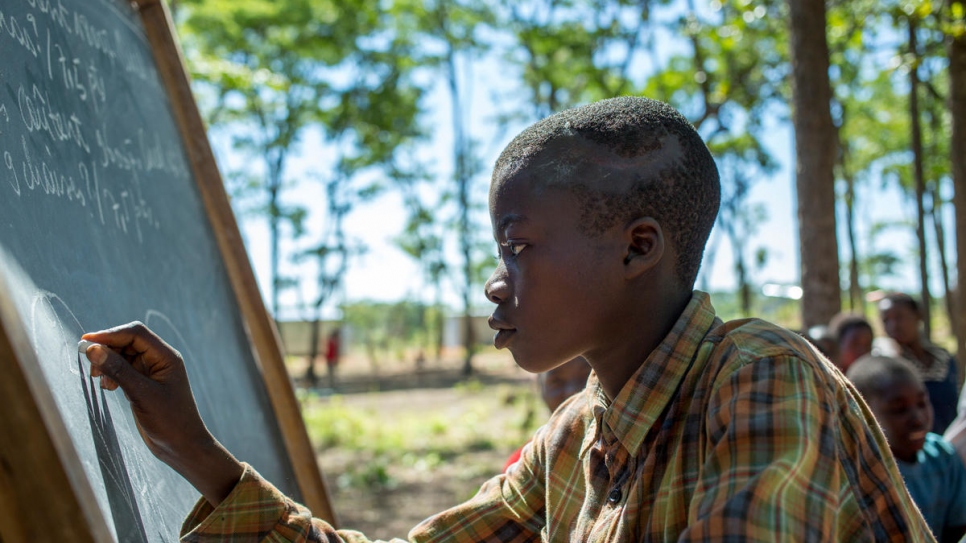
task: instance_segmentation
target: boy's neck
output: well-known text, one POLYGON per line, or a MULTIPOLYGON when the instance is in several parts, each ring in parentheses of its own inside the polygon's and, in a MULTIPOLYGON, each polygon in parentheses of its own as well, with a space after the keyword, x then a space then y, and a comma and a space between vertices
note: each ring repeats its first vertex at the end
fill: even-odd
POLYGON ((628 381, 641 367, 650 355, 668 335, 690 301, 693 290, 682 290, 672 296, 667 294, 660 295, 657 300, 637 304, 638 311, 624 322, 628 323, 617 332, 629 340, 615 343, 618 347, 598 356, 588 355, 588 360, 594 369, 601 386, 610 401, 617 397, 628 381))

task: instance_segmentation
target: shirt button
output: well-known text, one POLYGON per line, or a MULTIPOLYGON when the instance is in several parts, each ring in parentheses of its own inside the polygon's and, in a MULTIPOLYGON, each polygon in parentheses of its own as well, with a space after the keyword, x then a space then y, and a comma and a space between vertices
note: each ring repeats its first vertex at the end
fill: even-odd
POLYGON ((607 500, 611 503, 615 503, 619 502, 622 498, 622 491, 618 488, 614 488, 609 494, 607 500))

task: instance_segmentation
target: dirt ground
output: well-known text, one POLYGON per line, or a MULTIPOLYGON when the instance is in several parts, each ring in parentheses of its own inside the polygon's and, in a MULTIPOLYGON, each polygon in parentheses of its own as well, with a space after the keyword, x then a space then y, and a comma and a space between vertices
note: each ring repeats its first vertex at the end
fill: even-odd
MULTIPOLYGON (((376 376, 359 360, 351 361, 340 375, 336 392, 326 388, 326 375, 320 375, 323 386, 315 389, 302 388, 299 393, 304 396, 311 390, 311 398, 303 401, 303 409, 338 409, 362 416, 367 423, 387 425, 383 430, 366 428, 377 436, 387 432, 397 420, 407 428, 429 426, 434 434, 431 444, 418 446, 405 441, 372 438, 370 443, 327 447, 314 439, 327 489, 341 528, 360 530, 371 538, 388 539, 395 537, 405 538, 409 530, 425 518, 471 497, 485 480, 499 473, 508 456, 528 437, 531 427, 542 421, 520 419, 544 417, 548 414, 535 397, 532 376, 516 367, 510 358, 499 353, 480 355, 474 366, 477 370, 470 382, 463 379, 458 360, 430 363, 420 372, 408 363, 382 366, 376 376), (412 447, 413 451, 385 450, 385 446, 403 448, 412 447)), ((290 368, 297 385, 306 385, 299 378, 304 372, 304 365, 290 368)), ((311 419, 306 411, 310 434, 314 436, 311 419)))

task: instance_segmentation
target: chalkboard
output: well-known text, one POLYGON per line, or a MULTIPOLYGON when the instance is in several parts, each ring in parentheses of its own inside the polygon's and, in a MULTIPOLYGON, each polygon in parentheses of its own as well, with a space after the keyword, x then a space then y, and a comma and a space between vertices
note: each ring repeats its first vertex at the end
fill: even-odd
POLYGON ((332 518, 325 492, 283 365, 276 334, 262 304, 189 87, 165 6, 157 1, 130 3, 113 0, 0 0, 0 359, 0 402, 0 540, 67 540, 172 541, 198 495, 182 478, 152 456, 140 438, 124 394, 101 392, 75 347, 81 333, 141 319, 183 354, 201 414, 217 438, 285 492, 332 518))

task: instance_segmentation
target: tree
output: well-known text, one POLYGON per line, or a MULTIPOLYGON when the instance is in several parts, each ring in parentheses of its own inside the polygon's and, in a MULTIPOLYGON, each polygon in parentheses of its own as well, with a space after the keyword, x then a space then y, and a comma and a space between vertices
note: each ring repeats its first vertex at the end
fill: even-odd
POLYGON ((382 189, 382 183, 364 181, 361 174, 378 172, 389 177, 407 175, 398 159, 399 152, 423 136, 416 123, 420 107, 421 89, 410 80, 412 66, 409 62, 412 44, 406 36, 395 35, 382 46, 359 47, 352 56, 354 68, 344 70, 352 82, 337 93, 338 102, 330 110, 326 133, 337 157, 335 170, 324 181, 327 205, 327 222, 316 245, 302 254, 315 260, 317 271, 317 295, 310 309, 311 331, 306 378, 311 385, 315 384, 314 362, 318 353, 324 305, 341 286, 352 255, 365 250, 348 242, 344 227, 345 218, 357 204, 367 201, 382 189))
POLYGON ((650 2, 638 0, 577 0, 569 2, 554 0, 535 0, 528 2, 502 0, 499 26, 511 34, 512 41, 504 55, 509 64, 519 67, 521 85, 528 98, 526 106, 530 110, 515 116, 534 121, 583 102, 615 97, 633 91, 634 84, 630 76, 633 61, 640 51, 649 22, 650 2))
POLYGON ((955 229, 957 244, 957 318, 954 323, 956 332, 960 375, 964 375, 963 369, 966 362, 966 154, 961 150, 966 149, 966 3, 962 0, 950 0, 947 36, 949 63, 949 101, 952 120, 952 128, 949 149, 954 190, 955 216, 955 229))
POLYGON ((338 91, 331 83, 333 70, 338 70, 358 49, 358 38, 372 33, 378 20, 376 9, 362 9, 352 1, 334 0, 322 3, 309 0, 181 0, 179 6, 189 65, 202 95, 212 97, 213 104, 206 108, 208 121, 216 133, 221 130, 229 134, 235 148, 251 161, 262 166, 260 171, 247 165, 228 176, 263 194, 264 200, 258 212, 269 220, 271 252, 271 308, 277 318, 279 307, 279 291, 285 282, 279 275, 282 229, 285 224, 290 224, 295 237, 305 232, 302 228, 307 211, 303 205, 283 205, 282 192, 286 185, 288 161, 306 130, 312 127, 322 127, 327 120, 326 105, 338 91))
POLYGON ((478 35, 481 28, 493 22, 492 12, 488 4, 481 0, 396 0, 390 8, 398 27, 421 39, 423 55, 418 59, 425 66, 441 73, 445 89, 450 101, 450 120, 452 131, 453 184, 449 193, 456 205, 455 227, 458 249, 461 256, 459 281, 457 287, 462 303, 463 340, 464 354, 463 374, 470 375, 473 371, 472 361, 477 347, 473 324, 473 294, 480 287, 477 233, 482 230, 475 224, 474 214, 481 206, 474 198, 474 182, 481 170, 469 120, 470 91, 474 82, 473 69, 475 57, 486 48, 478 35))
POLYGON ((420 196, 417 185, 410 176, 396 176, 396 182, 402 185, 403 198, 408 211, 407 222, 403 232, 394 239, 396 245, 420 264, 424 274, 433 287, 434 299, 432 307, 433 319, 426 319, 427 325, 431 327, 433 332, 433 351, 435 360, 441 360, 444 336, 443 280, 449 271, 444 252, 444 234, 441 230, 443 225, 435 219, 432 209, 441 207, 443 200, 427 204, 420 196))
POLYGON ((836 134, 830 111, 829 54, 826 32, 826 10, 824 1, 804 0, 788 0, 792 71, 793 119, 796 148, 796 192, 798 199, 798 211, 803 298, 802 303, 802 325, 804 329, 827 323, 841 308, 838 247, 836 231, 834 172, 836 134))
POLYGON ((784 41, 783 16, 774 2, 753 3, 729 1, 716 3, 710 14, 700 15, 692 1, 671 30, 686 39, 687 52, 672 56, 665 67, 648 80, 644 94, 668 100, 686 114, 705 139, 718 164, 722 184, 721 206, 716 226, 725 236, 732 249, 733 261, 742 314, 750 314, 753 301, 752 270, 766 261, 767 253, 764 249, 751 247, 751 242, 765 216, 765 209, 750 200, 750 192, 754 185, 778 168, 764 145, 766 119, 772 114, 768 109, 783 92, 782 68, 787 62, 787 47, 784 41))

